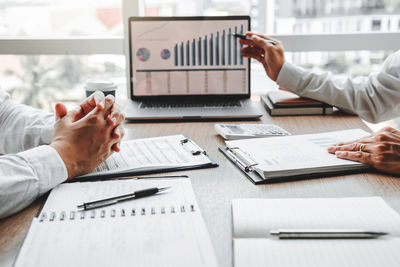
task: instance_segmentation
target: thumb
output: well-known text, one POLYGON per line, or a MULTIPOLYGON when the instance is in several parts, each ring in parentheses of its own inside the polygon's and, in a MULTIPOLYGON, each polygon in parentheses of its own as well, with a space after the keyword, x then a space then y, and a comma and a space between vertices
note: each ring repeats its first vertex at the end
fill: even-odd
POLYGON ((67 112, 67 110, 64 104, 60 103, 57 103, 55 106, 56 119, 57 121, 61 119, 65 116, 66 116, 67 112))

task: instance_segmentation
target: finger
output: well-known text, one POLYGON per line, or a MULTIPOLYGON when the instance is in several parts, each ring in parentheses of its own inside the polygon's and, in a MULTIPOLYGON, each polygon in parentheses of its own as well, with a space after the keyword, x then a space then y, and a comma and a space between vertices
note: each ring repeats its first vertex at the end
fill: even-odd
POLYGON ((116 152, 120 152, 120 142, 117 143, 112 145, 111 149, 116 152))
POLYGON ((120 143, 124 133, 122 132, 121 128, 117 128, 115 131, 117 134, 118 132, 119 137, 116 137, 111 140, 111 143, 110 150, 117 152, 120 152, 120 143))
POLYGON ((372 138, 372 136, 368 136, 366 137, 365 137, 358 139, 350 141, 342 142, 332 145, 335 146, 339 146, 346 145, 354 143, 365 143, 363 144, 375 142, 372 138))
POLYGON ((105 98, 105 100, 104 109, 100 110, 101 109, 96 109, 102 113, 104 119, 105 118, 106 120, 107 115, 111 114, 112 110, 115 100, 114 96, 110 95, 107 95, 105 98))
POLYGON ((120 125, 116 127, 113 131, 112 137, 115 138, 123 139, 122 138, 124 137, 125 133, 124 127, 121 125, 120 125))
POLYGON ((240 39, 239 38, 239 43, 243 45, 252 46, 253 46, 256 44, 252 41, 254 40, 240 39))
POLYGON ((90 95, 87 99, 86 98, 82 104, 80 105, 85 115, 89 113, 91 111, 96 107, 98 107, 99 110, 102 110, 104 108, 104 104, 105 98, 104 93, 101 91, 95 91, 94 93, 90 95))
POLYGON ((101 91, 97 91, 94 93, 94 97, 93 97, 95 104, 100 110, 104 108, 105 106, 105 97, 103 92, 101 91))
POLYGON ((253 58, 262 63, 264 63, 264 54, 259 52, 258 50, 248 47, 244 48, 242 48, 241 52, 243 57, 253 58))
POLYGON ((115 111, 110 115, 112 120, 114 124, 114 125, 118 125, 122 123, 123 122, 125 118, 123 114, 119 112, 115 112, 115 111))
POLYGON ((253 34, 252 39, 256 46, 258 46, 264 49, 264 51, 268 50, 269 48, 273 46, 272 44, 266 41, 266 39, 264 39, 256 35, 254 35, 253 34))
POLYGON ((371 159, 371 155, 372 154, 359 151, 353 152, 355 151, 337 151, 335 154, 338 158, 351 160, 353 161, 357 161, 365 164, 372 165, 373 163, 371 159))
POLYGON ((257 54, 263 56, 265 52, 264 51, 262 48, 254 46, 252 47, 247 46, 249 47, 245 47, 241 49, 242 51, 253 54, 257 54))
POLYGON ((334 153, 337 151, 356 151, 371 152, 371 150, 368 145, 364 144, 365 143, 360 143, 354 142, 356 143, 346 144, 347 145, 334 146, 328 147, 328 152, 333 153, 334 153))
POLYGON ((67 110, 64 104, 60 103, 57 103, 55 106, 56 120, 60 120, 61 119, 67 114, 67 110))

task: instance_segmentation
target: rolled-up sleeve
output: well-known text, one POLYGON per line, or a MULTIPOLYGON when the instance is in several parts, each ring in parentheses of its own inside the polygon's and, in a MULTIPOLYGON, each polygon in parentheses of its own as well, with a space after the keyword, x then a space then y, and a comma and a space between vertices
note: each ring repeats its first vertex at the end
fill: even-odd
POLYGON ((285 62, 278 76, 277 83, 281 86, 301 96, 315 99, 330 104, 348 112, 353 113, 370 122, 377 122, 395 118, 400 116, 400 50, 389 57, 384 63, 380 71, 371 74, 367 77, 358 77, 353 79, 334 76, 331 72, 315 73, 290 63, 285 62))

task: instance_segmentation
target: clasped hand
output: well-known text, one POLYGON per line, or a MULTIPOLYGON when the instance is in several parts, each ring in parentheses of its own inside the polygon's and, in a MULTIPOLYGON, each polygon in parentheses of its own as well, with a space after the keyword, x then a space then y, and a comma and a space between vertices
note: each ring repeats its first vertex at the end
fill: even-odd
POLYGON ((91 171, 110 156, 114 152, 120 152, 120 142, 124 135, 124 130, 121 124, 124 118, 117 105, 113 96, 104 97, 103 92, 97 91, 84 101, 77 109, 67 112, 66 108, 62 103, 57 103, 55 108, 56 112, 56 122, 54 127, 54 131, 50 145, 55 148, 63 160, 66 166, 68 174, 68 179, 87 173, 91 171))
POLYGON ((371 135, 351 142, 341 143, 335 145, 328 148, 328 152, 335 154, 339 158, 341 158, 361 162, 372 166, 377 169, 385 172, 400 175, 400 131, 390 127, 386 127, 381 130, 371 135))

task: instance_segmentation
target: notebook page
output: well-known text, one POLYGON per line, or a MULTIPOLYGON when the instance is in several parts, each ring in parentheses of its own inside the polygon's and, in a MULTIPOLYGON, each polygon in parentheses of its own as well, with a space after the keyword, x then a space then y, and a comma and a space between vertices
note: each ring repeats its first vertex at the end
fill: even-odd
POLYGON ((40 215, 53 212, 57 214, 54 220, 35 218, 22 247, 15 266, 53 266, 56 261, 58 266, 159 266, 217 266, 216 259, 192 189, 190 179, 182 179, 160 180, 118 180, 110 181, 63 184, 55 188, 51 193, 40 215), (59 213, 76 208, 76 201, 80 202, 86 200, 116 193, 125 193, 125 190, 134 190, 155 186, 172 186, 170 192, 151 197, 129 201, 115 205, 94 210, 96 214, 92 218, 92 211, 88 211, 86 218, 80 218, 81 213, 71 220, 67 212, 67 219, 61 220, 59 213), (104 217, 99 216, 102 209, 107 213, 104 217), (115 215, 111 216, 112 209, 116 211, 115 215), (131 213, 132 209, 136 209, 136 214, 131 213), (170 208, 175 207, 174 213, 170 208), (127 212, 121 214, 122 209, 127 212), (146 212, 142 213, 143 208, 146 212))
POLYGON ((349 141, 357 139, 368 134, 368 133, 360 129, 348 130, 324 133, 281 137, 267 138, 250 139, 230 141, 226 141, 226 145, 230 148, 234 147, 238 147, 245 152, 257 163, 256 170, 264 177, 264 171, 269 172, 275 172, 283 170, 296 170, 306 168, 316 168, 326 166, 341 166, 362 165, 361 163, 337 158, 336 156, 327 152, 327 147, 338 142, 349 141))
MULTIPOLYGON (((168 190, 148 197, 125 201, 114 205, 100 208, 94 210, 98 216, 102 210, 106 210, 106 214, 110 214, 111 210, 121 211, 122 208, 127 212, 135 208, 137 212, 141 212, 142 207, 146 209, 149 213, 153 207, 158 209, 162 206, 169 209, 173 207, 178 210, 182 205, 189 206, 196 203, 190 180, 187 178, 180 178, 176 179, 140 179, 112 180, 92 182, 67 183, 61 184, 52 190, 41 212, 49 214, 54 211, 59 218, 61 212, 65 211, 69 217, 70 210, 78 212, 77 206, 85 202, 97 200, 132 193, 135 191, 155 187, 172 187, 168 190)), ((86 211, 86 216, 91 216, 92 211, 86 211)))
POLYGON ((121 151, 118 153, 113 153, 109 158, 88 174, 80 176, 81 177, 91 176, 97 173, 105 174, 130 170, 138 170, 160 169, 168 167, 175 167, 206 164, 210 162, 209 158, 202 154, 193 156, 190 151, 186 146, 181 144, 181 140, 186 138, 182 135, 176 135, 172 136, 149 138, 124 141, 121 144, 121 151))
POLYGON ((376 197, 367 197, 363 198, 313 198, 303 199, 299 198, 285 199, 236 199, 232 201, 233 224, 234 238, 265 238, 270 237, 269 232, 280 228, 293 229, 357 229, 388 232, 392 236, 400 236, 400 215, 386 204, 382 198, 376 197))
POLYGON ((378 238, 380 239, 358 240, 290 240, 266 239, 234 239, 234 267, 256 267, 263 266, 286 267, 335 267, 339 266, 354 267, 375 267, 379 266, 392 267, 400 266, 400 256, 399 252, 400 242, 400 238, 378 238))
POLYGON ((94 266, 98 267, 121 266, 191 266, 200 267, 217 266, 211 244, 203 224, 198 222, 201 218, 195 213, 161 214, 123 218, 122 217, 109 219, 95 220, 90 219, 69 221, 68 222, 58 221, 43 223, 36 218, 21 251, 16 266, 54 266, 55 261, 59 267, 66 266, 94 266))

